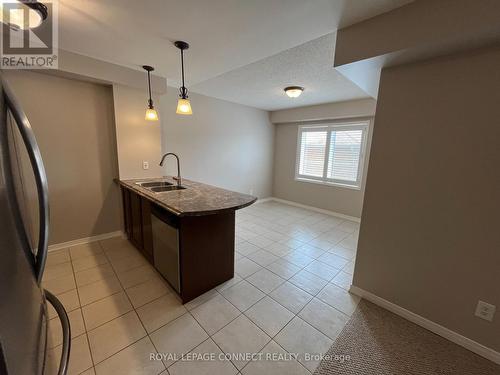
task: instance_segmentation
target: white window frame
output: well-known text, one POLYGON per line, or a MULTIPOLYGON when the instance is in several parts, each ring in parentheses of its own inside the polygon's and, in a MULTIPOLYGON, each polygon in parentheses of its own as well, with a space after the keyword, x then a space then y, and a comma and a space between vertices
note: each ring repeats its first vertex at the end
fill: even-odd
POLYGON ((298 130, 296 154, 295 179, 297 181, 328 185, 358 190, 361 190, 366 151, 368 135, 371 119, 360 119, 358 120, 349 120, 327 123, 320 123, 303 125, 299 125, 298 130), (362 130, 362 137, 360 154, 359 158, 357 180, 351 183, 344 180, 333 179, 327 177, 331 135, 331 131, 340 130, 343 128, 349 130, 362 130), (318 177, 299 174, 302 136, 303 132, 320 131, 327 130, 327 141, 325 149, 325 157, 322 177, 318 177))

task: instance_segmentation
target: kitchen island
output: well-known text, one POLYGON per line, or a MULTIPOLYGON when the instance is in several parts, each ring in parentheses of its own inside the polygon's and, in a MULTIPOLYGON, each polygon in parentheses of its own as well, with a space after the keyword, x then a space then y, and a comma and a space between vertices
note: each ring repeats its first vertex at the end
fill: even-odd
POLYGON ((234 277, 235 211, 256 202, 255 197, 184 179, 180 188, 172 177, 147 179, 120 180, 123 202, 125 231, 130 241, 162 275, 179 295, 184 304, 216 286, 234 277))

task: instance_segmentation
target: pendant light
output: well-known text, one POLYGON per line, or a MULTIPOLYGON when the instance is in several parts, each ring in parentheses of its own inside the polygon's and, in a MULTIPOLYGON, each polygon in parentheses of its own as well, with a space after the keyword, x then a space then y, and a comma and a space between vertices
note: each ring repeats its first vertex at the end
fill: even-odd
POLYGON ((173 44, 180 49, 181 53, 181 61, 182 81, 182 85, 179 90, 180 90, 176 113, 183 115, 192 115, 192 111, 189 99, 188 100, 187 88, 185 87, 184 76, 184 61, 183 54, 185 50, 189 48, 189 44, 183 41, 177 41, 173 44))
POLYGON ((158 121, 158 116, 157 112, 154 107, 152 97, 150 72, 155 70, 152 66, 145 65, 144 64, 143 69, 147 71, 148 83, 148 91, 149 95, 148 104, 145 115, 145 120, 152 121, 158 121))

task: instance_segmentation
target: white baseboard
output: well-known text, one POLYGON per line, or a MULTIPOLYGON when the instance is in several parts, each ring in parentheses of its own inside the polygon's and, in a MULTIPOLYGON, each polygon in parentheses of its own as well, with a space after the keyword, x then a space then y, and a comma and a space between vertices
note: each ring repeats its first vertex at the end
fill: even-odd
POLYGON ((94 236, 82 238, 62 243, 55 244, 47 246, 49 252, 83 244, 85 244, 97 241, 111 238, 115 237, 124 236, 124 231, 115 231, 94 236))
POLYGON ((257 201, 253 203, 255 204, 266 203, 264 202, 272 201, 273 199, 273 197, 269 197, 265 198, 261 198, 257 199, 257 201))
POLYGON ((462 335, 412 312, 406 309, 384 299, 372 293, 355 286, 351 286, 349 291, 353 294, 369 301, 381 307, 438 335, 479 355, 495 363, 500 364, 500 353, 462 335))
POLYGON ((347 220, 348 220, 360 223, 360 218, 347 215, 328 210, 323 209, 312 206, 310 206, 295 202, 286 200, 279 198, 273 197, 269 197, 271 198, 266 198, 262 201, 274 201, 293 206, 306 209, 317 212, 347 220))

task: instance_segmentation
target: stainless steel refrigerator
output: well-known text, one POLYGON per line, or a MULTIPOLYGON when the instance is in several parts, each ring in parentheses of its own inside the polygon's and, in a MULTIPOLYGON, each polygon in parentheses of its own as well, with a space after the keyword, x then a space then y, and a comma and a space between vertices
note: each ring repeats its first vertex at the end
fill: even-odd
POLYGON ((65 375, 68 367, 70 347, 70 326, 65 310, 56 297, 42 288, 41 283, 47 256, 49 227, 48 189, 46 176, 39 148, 29 122, 16 98, 4 78, 0 76, 0 375, 34 375, 45 374, 47 353, 47 326, 48 322, 47 301, 53 305, 61 321, 63 332, 62 352, 58 374, 65 375))

